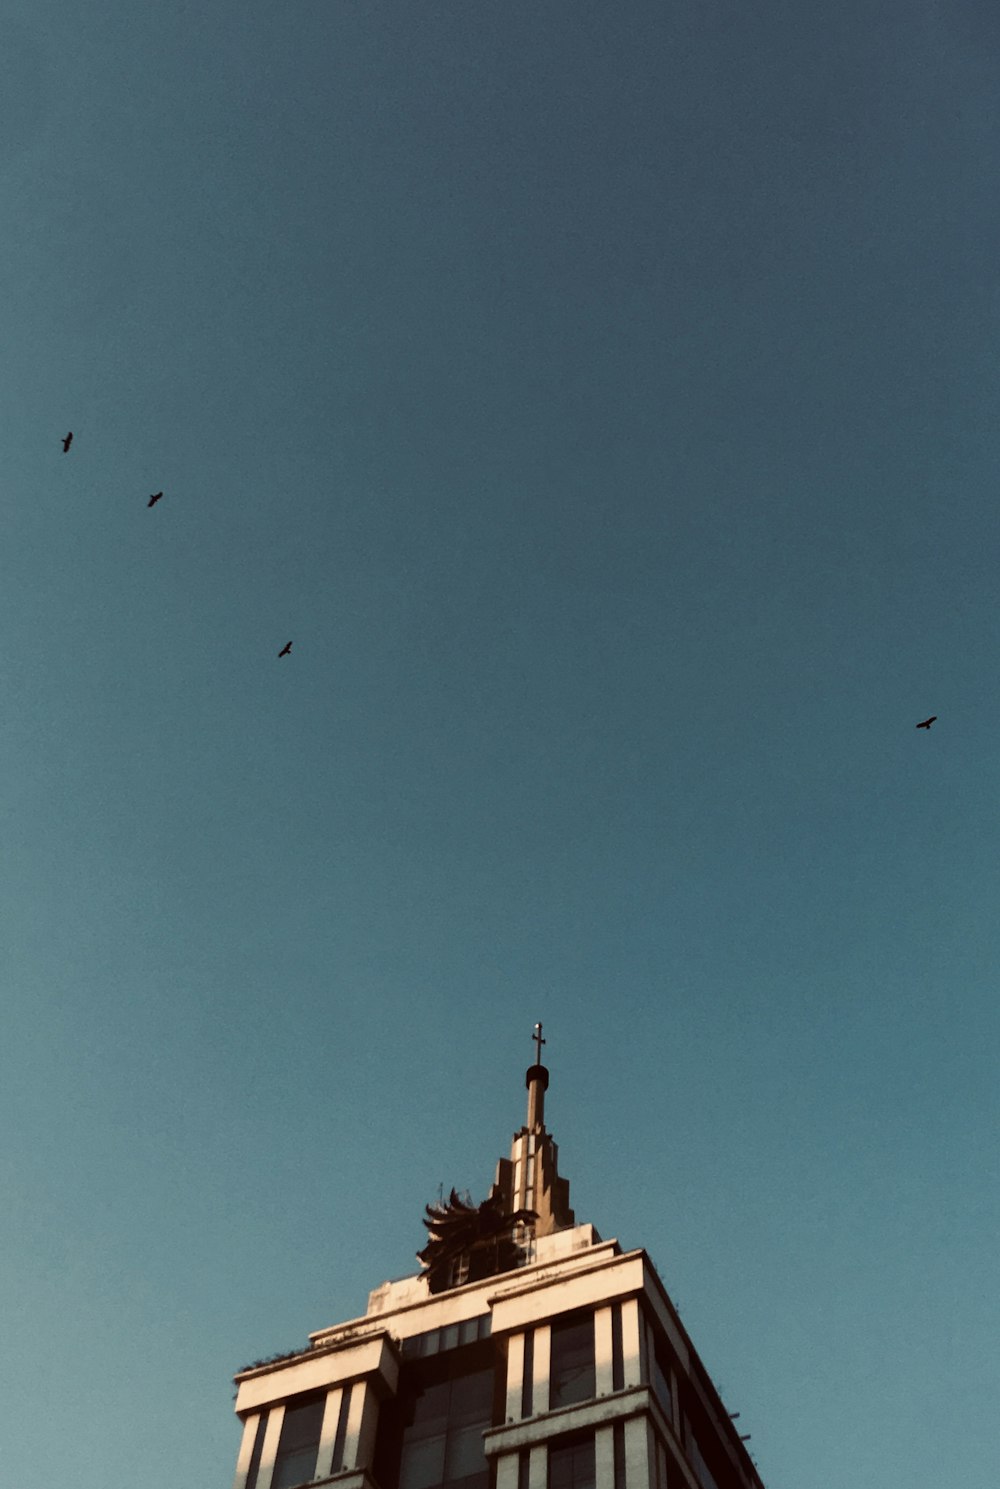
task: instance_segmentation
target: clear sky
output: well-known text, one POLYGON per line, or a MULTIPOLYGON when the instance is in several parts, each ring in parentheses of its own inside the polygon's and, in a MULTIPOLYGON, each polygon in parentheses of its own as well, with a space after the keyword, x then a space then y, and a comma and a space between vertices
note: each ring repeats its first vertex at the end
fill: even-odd
POLYGON ((369 1287, 415 1270, 423 1204, 454 1183, 482 1198, 522 1116, 532 1022, 544 1019, 552 1079, 547 1109, 579 1219, 652 1254, 770 1489, 997 1489, 1000 1375, 998 618, 1000 9, 986 0, 773 3, 558 0, 206 0, 8 0, 0 50, 0 978, 0 1482, 94 1489, 229 1489, 238 1445, 230 1376, 242 1365, 364 1310, 369 1287))

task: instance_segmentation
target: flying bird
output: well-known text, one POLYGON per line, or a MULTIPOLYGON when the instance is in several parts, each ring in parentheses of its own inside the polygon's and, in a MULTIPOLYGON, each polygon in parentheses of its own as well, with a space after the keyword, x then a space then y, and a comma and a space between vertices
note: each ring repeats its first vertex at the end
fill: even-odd
POLYGON ((164 494, 162 490, 161 491, 150 496, 148 503, 148 507, 152 507, 164 494))
POLYGON ((927 719, 917 724, 915 727, 919 729, 925 729, 929 730, 931 726, 936 720, 938 716, 932 716, 927 719))
POLYGON ((291 653, 292 643, 290 640, 278 654, 279 659, 291 653))
POLYGON ((73 433, 71 430, 62 441, 63 452, 67 454, 73 439, 73 433))

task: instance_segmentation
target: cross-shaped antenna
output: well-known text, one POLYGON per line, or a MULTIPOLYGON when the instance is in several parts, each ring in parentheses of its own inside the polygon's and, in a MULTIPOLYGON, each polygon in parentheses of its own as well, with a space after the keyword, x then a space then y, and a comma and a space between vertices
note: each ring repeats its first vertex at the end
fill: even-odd
POLYGON ((536 1059, 535 1063, 539 1065, 542 1063, 541 1058, 541 1047, 547 1042, 542 1036, 542 1022, 537 1022, 534 1026, 534 1031, 533 1038, 536 1045, 536 1059))

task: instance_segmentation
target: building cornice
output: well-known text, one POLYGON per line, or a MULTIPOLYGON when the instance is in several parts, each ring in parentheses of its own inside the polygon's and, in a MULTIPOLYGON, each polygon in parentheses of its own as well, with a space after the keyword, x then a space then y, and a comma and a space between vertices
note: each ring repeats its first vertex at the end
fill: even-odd
POLYGON ((394 1339, 382 1329, 378 1335, 359 1340, 353 1340, 328 1349, 308 1349, 293 1359, 256 1370, 237 1378, 236 1414, 242 1417, 294 1395, 366 1378, 380 1383, 383 1391, 394 1393, 398 1380, 399 1356, 394 1339))
MULTIPOLYGON (((390 1328, 391 1321, 422 1311, 429 1311, 433 1304, 447 1311, 448 1322, 459 1321, 490 1311, 496 1301, 548 1285, 564 1276, 576 1276, 619 1259, 621 1250, 614 1239, 570 1251, 564 1255, 529 1263, 513 1271, 467 1283, 437 1294, 430 1294, 392 1306, 374 1315, 364 1315, 310 1334, 309 1338, 314 1348, 338 1341, 347 1330, 358 1339, 390 1328), (453 1310, 447 1305, 460 1301, 481 1306, 457 1307, 453 1310)), ((402 1278, 401 1283, 415 1279, 402 1278)))

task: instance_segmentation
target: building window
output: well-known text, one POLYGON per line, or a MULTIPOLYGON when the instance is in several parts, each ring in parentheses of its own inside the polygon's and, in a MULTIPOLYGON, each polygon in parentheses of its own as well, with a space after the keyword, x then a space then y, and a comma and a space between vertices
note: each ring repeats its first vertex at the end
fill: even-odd
POLYGON ((470 1271, 470 1253, 466 1251, 453 1258, 450 1264, 448 1286, 450 1288, 461 1286, 469 1281, 470 1271))
POLYGON ((524 1339, 521 1414, 522 1418, 530 1417, 533 1413, 533 1353, 534 1333, 532 1329, 527 1329, 524 1339))
POLYGON ((595 1443, 593 1432, 556 1441, 550 1444, 548 1458, 548 1489, 596 1489, 595 1443))
POLYGON ((670 1380, 670 1369, 657 1342, 652 1352, 651 1371, 654 1394, 669 1422, 673 1422, 673 1403, 670 1380))
POLYGON ((246 1489, 256 1489, 257 1479, 266 1429, 268 1413, 264 1410, 259 1417, 246 1482, 246 1489))
POLYGON ((672 1481, 672 1475, 669 1469, 667 1453, 664 1445, 657 1434, 655 1441, 655 1489, 669 1489, 672 1481))
POLYGON ((684 1417, 684 1433, 688 1457, 698 1481, 703 1489, 719 1489, 716 1480, 703 1453, 699 1442, 692 1429, 691 1423, 684 1417))
MULTIPOLYGON (((493 1361, 471 1370, 468 1355, 458 1352, 410 1370, 408 1380, 401 1380, 396 1402, 401 1415, 398 1427, 398 1478, 392 1471, 391 1463, 387 1461, 377 1480, 387 1488, 394 1483, 401 1489, 489 1489, 489 1470, 484 1450, 483 1433, 492 1424, 494 1413, 495 1373, 493 1361)), ((386 1418, 390 1436, 394 1431, 386 1418)))
POLYGON ((626 1489, 627 1482, 625 1448, 625 1423, 620 1420, 613 1423, 613 1449, 614 1489, 626 1489))
POLYGON ((400 1343, 403 1360, 408 1360, 432 1355, 490 1337, 491 1317, 488 1313, 463 1320, 459 1323, 404 1338, 400 1343))
POLYGON ((624 1388, 624 1360, 622 1307, 621 1303, 617 1302, 612 1305, 611 1312, 612 1358, 612 1388, 614 1392, 624 1388))
POLYGON ((572 1315, 551 1324, 550 1409, 592 1399, 596 1393, 594 1326, 593 1313, 572 1315))
POLYGON ((340 1472, 344 1467, 344 1457, 352 1395, 352 1384, 347 1384, 343 1389, 334 1446, 331 1471, 335 1473, 340 1472))
POLYGON ((282 1425, 270 1489, 291 1489, 314 1478, 326 1397, 319 1396, 286 1407, 282 1425))

